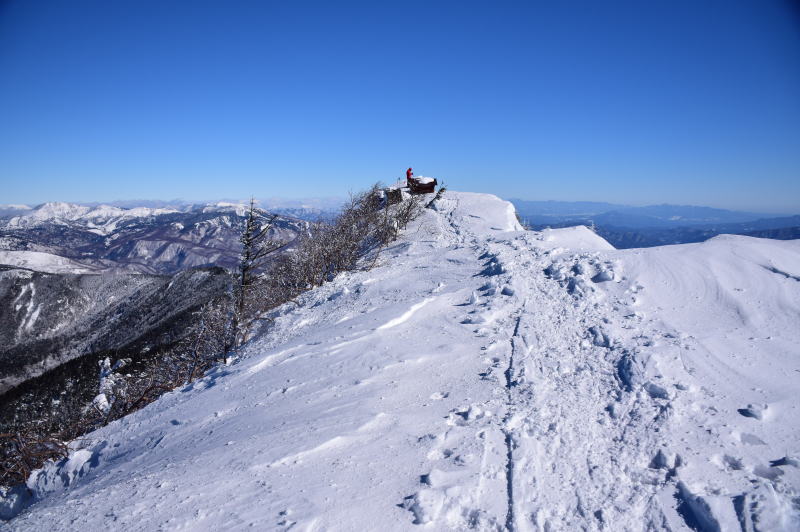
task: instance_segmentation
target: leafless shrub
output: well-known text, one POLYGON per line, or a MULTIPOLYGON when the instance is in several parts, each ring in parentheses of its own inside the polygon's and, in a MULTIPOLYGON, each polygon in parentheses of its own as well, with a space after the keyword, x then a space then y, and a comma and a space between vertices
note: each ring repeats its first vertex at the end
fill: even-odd
POLYGON ((340 273, 374 265, 380 253, 423 209, 422 197, 414 196, 390 202, 377 183, 366 191, 352 195, 340 214, 330 223, 308 224, 306 233, 296 240, 291 250, 287 250, 270 263, 265 273, 259 273, 266 256, 286 245, 264 239, 274 218, 259 219, 252 202, 247 226, 242 237, 243 248, 237 287, 230 296, 204 305, 190 333, 176 346, 151 359, 143 368, 134 371, 119 361, 102 363, 99 391, 104 398, 85 405, 70 404, 61 411, 65 418, 56 423, 45 415, 36 423, 25 423, 26 430, 0 434, 0 485, 9 486, 25 482, 32 471, 50 460, 57 460, 68 455, 67 442, 142 408, 167 392, 202 377, 220 357, 224 362, 230 350, 246 339, 250 324, 261 313, 295 299, 304 292, 331 280, 340 273))
POLYGON ((400 231, 422 212, 423 204, 419 196, 402 199, 394 203, 390 202, 378 183, 367 190, 351 196, 339 215, 330 223, 309 224, 306 233, 296 240, 293 249, 289 250, 272 263, 266 274, 261 276, 255 293, 262 312, 293 300, 304 292, 328 282, 341 273, 373 266, 383 248, 398 237, 400 231))
POLYGON ((401 230, 406 228, 408 224, 416 218, 421 215, 423 208, 423 201, 421 196, 411 196, 411 197, 394 206, 396 212, 395 217, 399 229, 401 230))
POLYGON ((0 433, 0 482, 0 486, 9 486, 26 482, 31 472, 39 467, 48 460, 58 460, 68 455, 68 447, 64 442, 52 435, 39 434, 34 430, 30 429, 13 433, 0 433))

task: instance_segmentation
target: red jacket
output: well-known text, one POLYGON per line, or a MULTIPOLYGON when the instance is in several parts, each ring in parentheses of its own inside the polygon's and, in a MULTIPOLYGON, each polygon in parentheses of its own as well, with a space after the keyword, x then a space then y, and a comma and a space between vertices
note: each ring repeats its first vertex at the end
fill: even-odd
POLYGON ((407 180, 410 180, 413 175, 412 168, 408 168, 406 172, 407 180))

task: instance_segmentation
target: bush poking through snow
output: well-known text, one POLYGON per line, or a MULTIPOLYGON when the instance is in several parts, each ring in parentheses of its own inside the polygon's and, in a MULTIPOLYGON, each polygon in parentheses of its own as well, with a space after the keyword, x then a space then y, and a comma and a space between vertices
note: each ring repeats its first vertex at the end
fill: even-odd
MULTIPOLYGON (((66 397, 56 421, 46 415, 32 422, 22 420, 14 425, 15 430, 0 434, 0 487, 23 484, 32 472, 49 460, 56 461, 67 457, 69 449, 66 443, 146 406, 165 393, 200 378, 218 361, 226 362, 227 355, 246 340, 251 325, 264 312, 292 300, 305 291, 321 285, 343 272, 374 266, 382 250, 414 219, 422 213, 423 204, 420 196, 404 197, 392 205, 377 183, 367 191, 352 195, 339 216, 330 223, 312 223, 292 249, 267 265, 263 259, 286 244, 269 240, 265 237, 274 219, 260 219, 252 203, 246 227, 241 238, 243 250, 235 289, 225 297, 207 303, 197 311, 199 316, 188 335, 141 367, 127 360, 112 362, 111 358, 102 359, 97 393, 89 403, 66 403, 66 397), (126 373, 119 372, 125 366, 126 373)), ((8 498, 0 491, 0 499, 8 498)))
POLYGON ((32 472, 48 460, 55 460, 65 457, 68 453, 67 445, 55 437, 37 434, 33 429, 27 432, 7 433, 0 434, 0 445, 3 451, 0 460, 0 486, 9 486, 24 483, 32 472))
POLYGON ((259 305, 262 312, 293 300, 302 293, 328 282, 341 273, 374 266, 382 249, 389 243, 397 238, 402 229, 422 212, 422 203, 418 195, 407 198, 390 205, 380 186, 376 184, 366 191, 353 195, 337 217, 330 223, 317 223, 309 226, 307 232, 298 239, 294 249, 278 258, 261 278, 255 303, 259 305))

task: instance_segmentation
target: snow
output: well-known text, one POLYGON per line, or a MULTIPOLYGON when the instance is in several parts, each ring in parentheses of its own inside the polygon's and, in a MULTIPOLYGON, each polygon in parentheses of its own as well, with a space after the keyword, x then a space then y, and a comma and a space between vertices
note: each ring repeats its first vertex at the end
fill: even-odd
MULTIPOLYGON (((510 204, 490 195, 448 192, 390 247, 375 269, 345 275, 275 311, 236 361, 89 436, 69 459, 36 472, 29 483, 32 506, 6 525, 12 530, 103 529, 490 530, 797 530, 800 444, 800 378, 800 242, 722 236, 705 243, 636 250, 615 250, 587 228, 522 232, 510 204)), ((15 513, 20 503, 10 494, 2 511, 15 513)))
POLYGON ((7 228, 23 228, 32 227, 45 223, 77 223, 84 226, 91 231, 101 235, 106 235, 114 231, 122 221, 138 218, 181 212, 174 209, 140 207, 125 209, 108 205, 89 206, 62 202, 50 202, 38 206, 8 220, 6 224, 7 228))
POLYGON ((417 311, 428 304, 434 300, 434 298, 428 298, 419 303, 412 305, 410 309, 404 313, 400 317, 393 319, 386 323, 376 328, 376 330, 382 330, 390 328, 395 327, 404 323, 410 319, 417 311))
POLYGON ((0 265, 27 268, 33 270, 49 273, 70 273, 74 274, 83 273, 92 273, 94 272, 85 265, 61 256, 43 252, 29 251, 18 251, 0 250, 0 265))
POLYGON ((243 202, 239 203, 227 202, 216 202, 208 205, 203 208, 202 212, 206 213, 207 212, 230 211, 235 213, 239 216, 245 216, 249 209, 249 204, 243 202))
POLYGON ((615 249, 608 242, 585 226, 575 226, 566 228, 552 229, 545 229, 540 232, 544 242, 543 246, 549 247, 556 246, 572 251, 602 251, 615 249))
MULTIPOLYGON (((419 176, 415 176, 411 178, 417 183, 421 185, 435 183, 436 179, 432 177, 419 176)), ((392 189, 400 189, 408 187, 408 182, 407 178, 401 178, 387 188, 392 189)))
POLYGON ((86 206, 61 202, 49 202, 34 208, 31 212, 19 217, 21 219, 34 221, 53 219, 76 219, 88 213, 92 208, 86 206))

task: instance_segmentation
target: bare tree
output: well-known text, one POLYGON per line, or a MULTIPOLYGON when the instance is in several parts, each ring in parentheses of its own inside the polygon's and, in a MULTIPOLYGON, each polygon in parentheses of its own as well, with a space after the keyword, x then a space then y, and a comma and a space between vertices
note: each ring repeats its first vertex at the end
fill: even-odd
POLYGON ((234 324, 231 319, 231 303, 229 297, 224 299, 207 302, 198 312, 199 318, 192 330, 183 340, 179 352, 185 360, 178 372, 185 375, 182 380, 187 384, 191 382, 202 375, 220 355, 225 356, 226 350, 233 341, 236 332, 233 328, 234 324))
POLYGON ((227 363, 228 353, 239 344, 246 340, 250 320, 247 311, 247 305, 254 282, 256 272, 263 268, 269 255, 285 247, 288 243, 273 240, 269 238, 269 232, 273 227, 278 215, 265 216, 255 206, 255 200, 251 198, 244 229, 241 236, 242 249, 239 264, 235 293, 235 304, 231 318, 231 328, 233 332, 228 341, 223 354, 223 363, 227 363))

